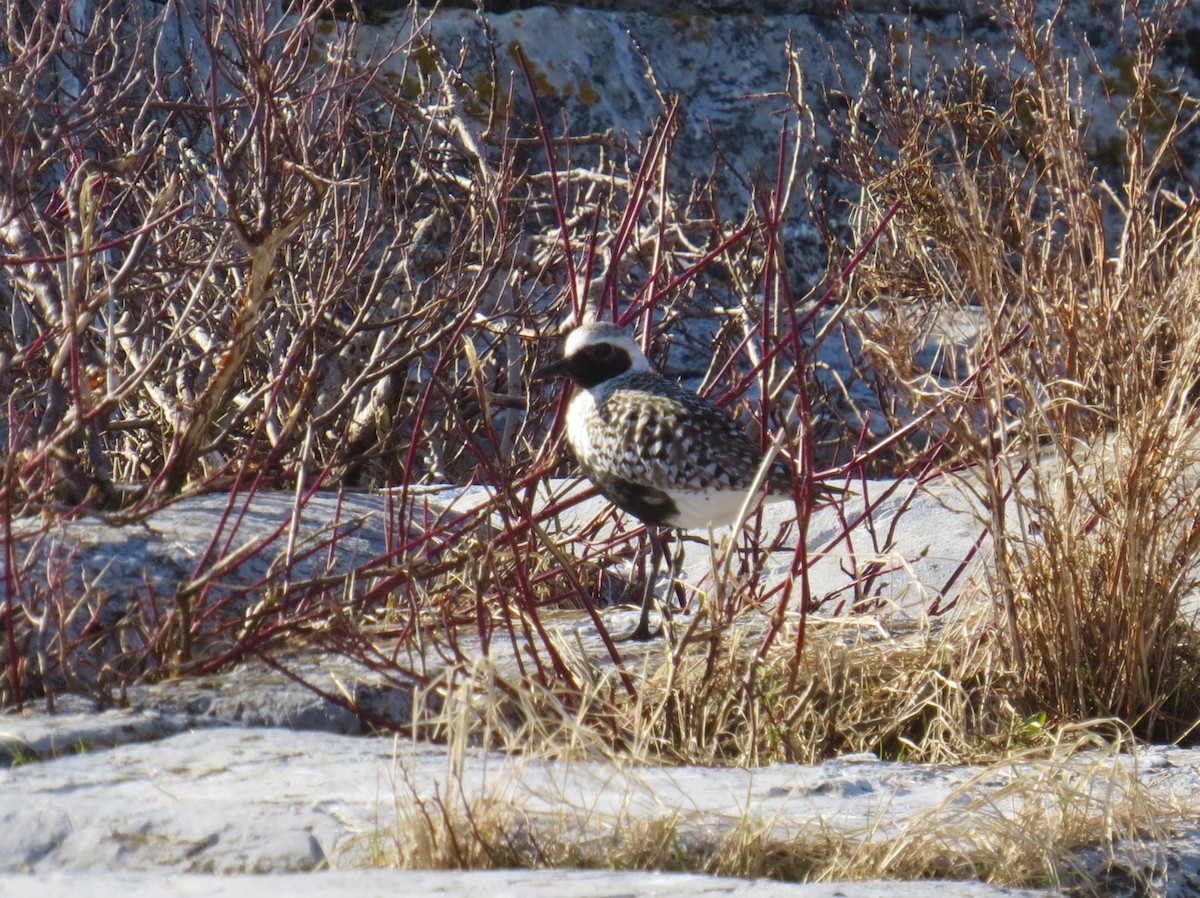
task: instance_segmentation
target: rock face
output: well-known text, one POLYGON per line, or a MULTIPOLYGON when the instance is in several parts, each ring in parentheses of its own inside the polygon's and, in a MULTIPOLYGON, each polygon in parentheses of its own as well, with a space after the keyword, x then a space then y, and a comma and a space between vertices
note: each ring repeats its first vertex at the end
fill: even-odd
MULTIPOLYGON (((387 539, 398 535, 387 523, 376 496, 330 494, 297 504, 290 495, 276 493, 249 504, 233 504, 229 496, 196 497, 163 509, 142 521, 121 521, 88 514, 71 521, 46 522, 29 519, 14 522, 14 547, 0 567, 16 597, 24 599, 31 614, 17 626, 16 640, 31 657, 38 657, 49 690, 92 693, 104 690, 105 669, 113 656, 136 653, 146 637, 129 625, 142 609, 158 605, 170 616, 183 608, 245 612, 264 601, 270 591, 320 579, 344 577, 385 553, 387 539), (48 626, 50 620, 61 618, 61 626, 48 626)), ((0 656, 7 659, 7 645, 0 656)))
MULTIPOLYGON (((741 2, 737 0, 663 4, 601 0, 576 4, 488 3, 486 16, 440 4, 435 11, 394 17, 361 30, 364 54, 422 32, 449 61, 464 60, 463 83, 526 104, 530 93, 515 57, 518 47, 528 58, 539 101, 553 111, 552 127, 576 135, 627 135, 636 141, 663 112, 665 98, 678 97, 682 129, 672 157, 681 176, 718 184, 730 215, 747 203, 744 177, 761 174, 771 183, 776 170, 781 130, 798 142, 797 118, 813 116, 816 144, 801 149, 802 172, 826 154, 827 115, 860 94, 864 79, 893 79, 892 71, 904 72, 895 88, 920 90, 931 65, 950 72, 974 59, 1024 72, 1029 68, 987 4, 970 0, 926 0, 922 2, 741 2)), ((1062 14, 1054 16, 1056 2, 1040 2, 1033 21, 1042 25, 1052 18, 1063 57, 1078 65, 1091 144, 1103 173, 1120 180, 1120 161, 1103 158, 1117 132, 1113 104, 1120 106, 1131 96, 1130 47, 1113 38, 1120 30, 1118 7, 1083 0, 1064 0, 1062 14)), ((1168 100, 1176 83, 1194 95, 1200 83, 1197 76, 1200 12, 1193 3, 1182 11, 1159 59, 1155 89, 1168 100)), ((393 60, 396 72, 408 72, 429 47, 420 39, 393 60)))

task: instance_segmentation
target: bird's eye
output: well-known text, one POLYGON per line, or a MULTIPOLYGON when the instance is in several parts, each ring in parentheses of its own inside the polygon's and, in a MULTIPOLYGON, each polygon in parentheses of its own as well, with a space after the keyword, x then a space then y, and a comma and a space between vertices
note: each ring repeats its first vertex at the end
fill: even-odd
POLYGON ((614 347, 606 343, 601 343, 594 346, 593 353, 596 359, 603 360, 612 358, 614 354, 614 347))

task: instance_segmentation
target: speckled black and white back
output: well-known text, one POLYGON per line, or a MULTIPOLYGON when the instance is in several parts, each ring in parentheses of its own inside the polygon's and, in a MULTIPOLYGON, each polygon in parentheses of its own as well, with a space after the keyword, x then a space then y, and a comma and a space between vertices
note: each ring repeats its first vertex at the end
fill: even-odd
MULTIPOLYGON (((573 451, 591 481, 610 501, 647 523, 689 529, 724 525, 735 519, 758 472, 762 454, 726 414, 709 401, 654 372, 638 345, 621 329, 606 323, 591 323, 573 330, 566 343, 563 362, 576 387, 567 412, 567 439, 573 451)), ((767 500, 790 498, 790 478, 784 462, 775 462, 767 479, 767 500)))

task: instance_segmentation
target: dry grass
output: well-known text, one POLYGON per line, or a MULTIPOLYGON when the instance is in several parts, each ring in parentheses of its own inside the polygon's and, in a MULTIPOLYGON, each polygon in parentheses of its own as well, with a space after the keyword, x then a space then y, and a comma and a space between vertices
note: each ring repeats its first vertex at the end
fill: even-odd
POLYGON ((848 139, 857 147, 844 158, 851 176, 871 189, 873 207, 862 208, 864 228, 896 199, 903 206, 874 252, 853 274, 865 308, 850 315, 900 422, 921 415, 928 444, 964 468, 963 482, 979 499, 993 546, 986 593, 997 602, 1004 648, 992 673, 1021 710, 1063 719, 1120 716, 1145 737, 1171 740, 1188 735, 1200 715, 1194 609, 1186 607, 1200 576, 1195 479, 1197 350, 1200 333, 1195 303, 1200 205, 1161 188, 1177 137, 1190 126, 1196 104, 1148 75, 1179 4, 1141 12, 1127 48, 1135 77, 1111 96, 1122 137, 1121 182, 1112 188, 1098 182, 1084 127, 1085 99, 1076 65, 1055 52, 1053 27, 1044 29, 1021 4, 999 4, 1027 68, 1009 75, 993 58, 970 61, 954 71, 932 73, 924 90, 889 93, 868 89, 860 101, 881 125, 869 135, 849 123, 848 139), (978 338, 965 356, 926 360, 919 355, 932 320, 956 313, 978 324, 978 338))
POLYGON ((1039 469, 1028 478, 1030 494, 1020 508, 1036 528, 1034 536, 1014 541, 1005 574, 1017 600, 1010 611, 1013 663, 1026 674, 1019 693, 1022 702, 1067 718, 1099 713, 1127 720, 1143 737, 1160 740, 1188 739, 1200 718, 1200 696, 1195 688, 1200 671, 1200 644, 1195 626, 1200 532, 1195 463, 1196 426, 1177 410, 1119 424, 1107 441, 1077 453, 1058 471, 1039 469))
POLYGON ((805 882, 882 879, 976 879, 1000 885, 1071 886, 1084 893, 1118 869, 1147 886, 1160 864, 1153 845, 1172 817, 1137 781, 1136 751, 1120 726, 1066 729, 1051 748, 1016 752, 1006 760, 984 767, 929 808, 909 814, 894 814, 883 804, 865 824, 812 816, 765 815, 753 805, 716 819, 684 808, 670 812, 646 810, 646 789, 632 769, 617 777, 597 771, 549 776, 533 758, 485 775, 464 765, 462 751, 451 751, 445 779, 418 782, 402 768, 397 772, 392 811, 371 838, 372 862, 409 869, 491 869, 513 867, 553 867, 672 871, 805 882), (588 775, 625 784, 604 786, 606 811, 578 801, 589 792, 588 775), (1087 850, 1100 851, 1084 862, 1087 850), (627 790, 614 799, 613 788, 627 790))

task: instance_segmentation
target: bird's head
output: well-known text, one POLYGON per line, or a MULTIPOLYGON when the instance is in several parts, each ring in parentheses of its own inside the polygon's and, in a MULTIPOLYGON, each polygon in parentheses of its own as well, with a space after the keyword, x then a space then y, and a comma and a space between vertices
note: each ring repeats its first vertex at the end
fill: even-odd
POLYGON ((567 336, 562 359, 538 369, 532 376, 533 381, 563 376, 568 377, 581 387, 588 389, 613 378, 629 372, 644 372, 653 370, 637 343, 622 328, 607 322, 589 322, 574 328, 567 336))

